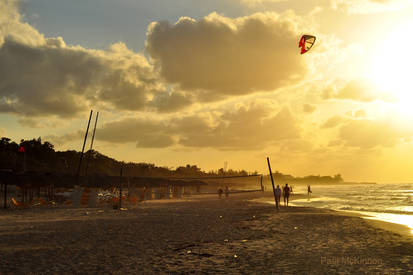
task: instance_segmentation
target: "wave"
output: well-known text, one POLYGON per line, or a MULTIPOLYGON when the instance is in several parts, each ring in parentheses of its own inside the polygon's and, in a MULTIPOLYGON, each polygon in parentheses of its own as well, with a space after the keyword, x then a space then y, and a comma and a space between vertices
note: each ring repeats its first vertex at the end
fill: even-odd
POLYGON ((413 212, 406 211, 400 210, 379 209, 365 208, 361 207, 357 207, 345 206, 347 207, 343 207, 336 209, 339 210, 352 211, 363 212, 367 212, 386 213, 390 214, 409 215, 413 215, 413 212))

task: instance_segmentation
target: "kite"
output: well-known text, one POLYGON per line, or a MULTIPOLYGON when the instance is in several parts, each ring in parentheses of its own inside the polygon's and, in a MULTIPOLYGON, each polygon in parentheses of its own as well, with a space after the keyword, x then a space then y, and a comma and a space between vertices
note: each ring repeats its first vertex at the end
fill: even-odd
POLYGON ((303 35, 300 40, 299 43, 299 48, 301 48, 301 54, 303 54, 307 52, 311 49, 315 42, 316 38, 315 36, 309 35, 303 35))

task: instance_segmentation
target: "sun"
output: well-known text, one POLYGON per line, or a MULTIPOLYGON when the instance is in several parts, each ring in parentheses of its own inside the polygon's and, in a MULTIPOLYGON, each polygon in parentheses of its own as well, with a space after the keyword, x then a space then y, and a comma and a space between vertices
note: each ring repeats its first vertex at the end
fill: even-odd
POLYGON ((401 24, 390 33, 377 38, 376 48, 373 47, 370 64, 367 76, 382 90, 387 93, 398 102, 401 106, 405 104, 410 105, 409 109, 413 109, 413 34, 413 21, 401 24))

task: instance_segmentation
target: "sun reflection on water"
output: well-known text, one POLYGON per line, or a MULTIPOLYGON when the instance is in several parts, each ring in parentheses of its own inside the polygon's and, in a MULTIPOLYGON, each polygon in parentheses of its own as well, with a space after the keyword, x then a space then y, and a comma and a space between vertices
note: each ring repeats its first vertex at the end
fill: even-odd
POLYGON ((363 218, 377 220, 393 223, 404 225, 408 226, 411 232, 409 233, 413 234, 413 215, 406 215, 394 214, 386 213, 366 212, 361 212, 361 213, 369 216, 363 218))

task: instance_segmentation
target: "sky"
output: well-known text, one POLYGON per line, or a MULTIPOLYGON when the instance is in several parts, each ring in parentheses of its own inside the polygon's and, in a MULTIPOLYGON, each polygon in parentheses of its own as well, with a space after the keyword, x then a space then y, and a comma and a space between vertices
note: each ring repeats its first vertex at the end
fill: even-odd
POLYGON ((413 0, 164 0, 72 0, 0 0, 0 136, 6 136, 16 141, 40 137, 54 144, 56 150, 81 149, 90 109, 100 113, 94 148, 102 153, 123 161, 146 162, 172 168, 188 164, 197 165, 206 171, 220 169, 227 162, 227 168, 267 173, 266 156, 270 157, 273 170, 298 176, 341 174, 346 181, 413 182, 413 90, 411 82, 413 11, 413 0), (318 38, 309 53, 301 55, 297 44, 302 34, 312 34, 318 38))

